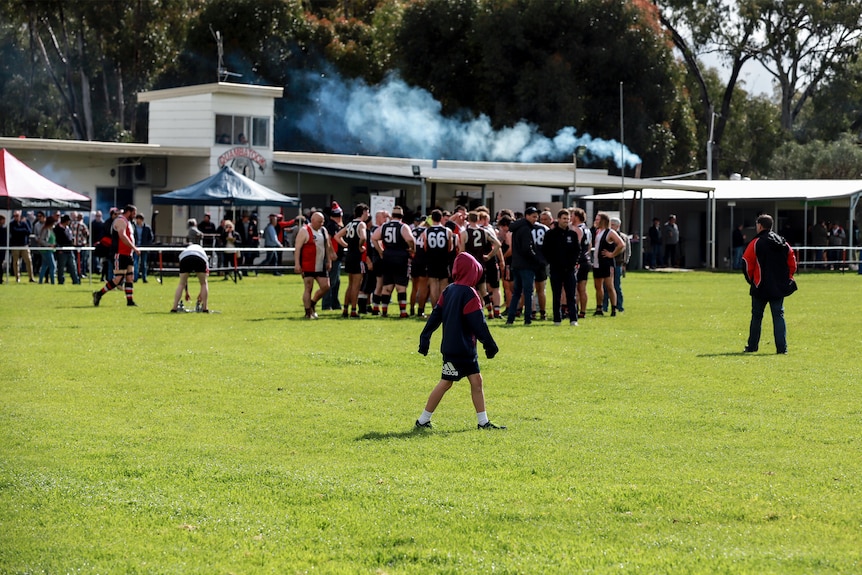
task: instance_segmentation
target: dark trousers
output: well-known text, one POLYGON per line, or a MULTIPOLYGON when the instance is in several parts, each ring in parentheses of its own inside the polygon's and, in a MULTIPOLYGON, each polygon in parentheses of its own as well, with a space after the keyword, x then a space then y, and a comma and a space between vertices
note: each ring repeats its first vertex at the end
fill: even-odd
POLYGON ((554 270, 552 267, 549 276, 552 293, 553 318, 554 323, 560 323, 562 319, 561 308, 562 293, 565 293, 566 297, 568 312, 568 317, 570 321, 577 321, 577 313, 576 278, 575 280, 574 270, 554 270))
POLYGON ((57 283, 61 285, 64 284, 65 280, 64 274, 67 270, 71 276, 73 284, 80 284, 80 279, 77 273, 77 268, 75 260, 75 253, 71 251, 60 250, 56 253, 57 267, 57 283))
POLYGON ((337 310, 341 309, 341 304, 338 295, 340 287, 341 263, 340 259, 332 262, 331 268, 329 272, 330 289, 322 298, 322 309, 327 310, 325 309, 337 310))
POLYGON ((770 307, 772 318, 774 339, 777 353, 784 353, 787 351, 786 330, 786 325, 784 317, 783 298, 779 298, 770 300, 765 300, 752 296, 752 312, 750 326, 750 332, 748 342, 748 350, 758 350, 761 333, 761 325, 767 303, 770 307))

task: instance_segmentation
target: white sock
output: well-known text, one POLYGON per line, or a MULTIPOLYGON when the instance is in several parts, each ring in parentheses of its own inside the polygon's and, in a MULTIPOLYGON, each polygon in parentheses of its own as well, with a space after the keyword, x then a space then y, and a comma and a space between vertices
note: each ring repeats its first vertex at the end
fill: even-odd
POLYGON ((433 412, 430 412, 423 410, 423 412, 418 421, 419 421, 420 424, 424 424, 430 421, 433 414, 433 412))
POLYGON ((477 414, 478 424, 480 425, 484 425, 488 423, 489 419, 486 412, 484 411, 482 412, 478 412, 477 414))

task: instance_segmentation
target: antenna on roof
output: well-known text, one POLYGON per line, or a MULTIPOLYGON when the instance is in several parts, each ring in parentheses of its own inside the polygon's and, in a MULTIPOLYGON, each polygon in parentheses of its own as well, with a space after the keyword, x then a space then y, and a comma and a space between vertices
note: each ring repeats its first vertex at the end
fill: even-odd
POLYGON ((219 82, 226 82, 231 77, 241 77, 241 74, 230 72, 224 67, 223 56, 223 43, 220 31, 214 31, 210 24, 209 28, 217 43, 218 55, 218 61, 217 76, 219 82))

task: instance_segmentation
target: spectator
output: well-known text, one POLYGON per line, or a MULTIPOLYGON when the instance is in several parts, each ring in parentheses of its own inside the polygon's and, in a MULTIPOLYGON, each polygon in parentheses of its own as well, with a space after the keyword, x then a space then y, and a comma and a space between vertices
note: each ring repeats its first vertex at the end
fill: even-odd
POLYGON ((846 232, 836 221, 829 230, 828 243, 830 248, 828 257, 830 269, 841 269, 844 262, 843 249, 839 249, 844 245, 846 237, 846 232))
POLYGON ((829 244, 829 230, 825 220, 821 220, 812 228, 812 242, 815 249, 815 255, 814 257, 817 267, 822 267, 826 257, 826 248, 829 244))
MULTIPOLYGON (((45 213, 41 211, 37 211, 35 215, 35 219, 32 224, 32 234, 29 239, 30 248, 38 248, 40 245, 40 241, 41 233, 46 221, 46 217, 45 213)), ((31 254, 34 269, 39 269, 41 274, 42 251, 38 249, 34 249, 31 254)))
POLYGON ((6 217, 0 214, 0 285, 4 284, 5 266, 7 253, 8 239, 8 233, 6 225, 6 217))
POLYGON ((742 258, 746 243, 746 237, 743 231, 744 225, 743 223, 739 223, 732 233, 732 269, 737 270, 742 268, 742 258))
MULTIPOLYGON (((282 244, 278 237, 278 214, 273 213, 269 215, 269 222, 264 231, 264 247, 269 248, 281 248, 282 244)), ((282 275, 278 268, 278 252, 274 249, 269 249, 267 253, 266 257, 262 265, 273 270, 273 275, 278 276, 282 275)))
MULTIPOLYGON (((147 223, 142 213, 135 216, 135 235, 136 245, 140 248, 146 248, 152 246, 154 242, 154 235, 151 227, 147 223)), ((134 256, 134 282, 140 278, 143 283, 147 283, 149 251, 145 250, 139 250, 134 256)))
POLYGON ((83 214, 79 212, 72 212, 71 217, 70 227, 73 239, 73 244, 76 248, 75 253, 75 262, 79 278, 85 278, 89 273, 89 255, 82 249, 89 245, 90 232, 83 220, 83 214))
POLYGON ((55 282, 54 276, 56 268, 54 254, 54 249, 56 246, 56 237, 54 231, 54 220, 53 216, 46 217, 44 213, 38 212, 42 215, 37 214, 40 224, 40 229, 38 237, 36 241, 40 252, 40 263, 39 284, 49 281, 53 285, 55 282))
POLYGON ((333 201, 331 205, 330 216, 325 225, 330 238, 332 238, 335 259, 332 263, 329 274, 330 286, 330 290, 324 294, 321 304, 321 310, 337 310, 341 309, 341 304, 339 300, 340 280, 341 269, 344 253, 344 249, 334 238, 343 227, 343 210, 337 202, 333 201))
POLYGON ((679 243, 680 235, 676 216, 672 213, 663 227, 662 239, 664 247, 664 262, 667 267, 676 267, 678 263, 677 247, 679 243))
POLYGON ((16 282, 20 282, 21 265, 22 261, 25 268, 28 274, 30 283, 34 283, 33 265, 29 248, 30 236, 32 233, 32 228, 30 223, 26 218, 22 217, 21 211, 15 210, 12 215, 12 221, 9 226, 9 246, 11 249, 11 265, 15 274, 16 282))
POLYGON ((209 212, 204 214, 204 219, 198 224, 198 228, 202 234, 210 236, 214 236, 216 234, 216 230, 215 223, 213 222, 209 212))
MULTIPOLYGON (((103 213, 97 210, 94 215, 90 225, 91 229, 91 240, 94 247, 98 245, 100 240, 105 234, 105 223, 103 219, 103 213)), ((91 256, 92 264, 92 272, 95 274, 101 274, 102 270, 101 261, 103 256, 99 252, 98 248, 93 251, 91 256)))
POLYGON ((257 219, 252 217, 245 211, 241 217, 241 221, 237 229, 237 231, 241 239, 241 246, 243 250, 241 253, 243 267, 247 269, 253 267, 255 259, 258 255, 257 251, 253 251, 248 248, 257 248, 259 245, 259 233, 257 219))
MULTIPOLYGON (((241 243, 241 239, 235 229, 232 220, 224 220, 223 225, 223 233, 221 237, 225 248, 224 255, 224 260, 228 269, 233 268, 235 274, 234 279, 243 277, 237 271, 238 262, 237 259, 237 246, 241 243)), ((224 281, 228 280, 230 273, 227 269, 224 275, 224 281)))
POLYGON ((112 281, 114 276, 114 263, 115 248, 113 240, 113 226, 119 214, 117 208, 110 207, 108 219, 104 222, 103 233, 100 237, 95 251, 99 253, 101 266, 101 279, 104 281, 112 281))
POLYGON ((197 226, 197 221, 194 217, 187 220, 187 233, 186 240, 187 244, 200 244, 203 238, 203 234, 197 226))
POLYGON ((71 216, 67 214, 60 217, 60 221, 54 226, 54 233, 58 249, 56 253, 57 261, 57 283, 63 286, 65 279, 64 274, 67 270, 71 276, 73 285, 79 285, 81 282, 77 272, 77 268, 74 247, 74 240, 70 226, 71 222, 71 216))
POLYGON ((651 254, 650 261, 650 266, 653 270, 663 265, 662 250, 662 232, 660 220, 659 218, 653 218, 653 222, 648 232, 648 236, 650 243, 651 254))

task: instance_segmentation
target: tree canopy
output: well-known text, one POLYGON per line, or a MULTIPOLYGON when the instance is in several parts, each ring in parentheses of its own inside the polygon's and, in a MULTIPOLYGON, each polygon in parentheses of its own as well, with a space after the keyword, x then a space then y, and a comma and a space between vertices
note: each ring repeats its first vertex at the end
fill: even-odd
MULTIPOLYGON (((223 39, 225 68, 242 76, 234 81, 285 86, 285 98, 276 104, 277 123, 308 102, 296 72, 335 69, 342 77, 377 86, 396 76, 428 92, 448 118, 487 118, 492 128, 500 131, 525 121, 550 138, 564 129, 608 140, 619 140, 622 107, 625 144, 642 158, 644 176, 686 172, 706 165, 706 141, 712 126, 716 176, 742 171, 753 178, 772 174, 780 165, 769 160, 785 141, 857 140, 862 124, 858 54, 862 33, 862 0, 829 3, 818 0, 257 0, 153 0, 146 2, 67 0, 0 0, 0 134, 115 141, 146 141, 146 126, 135 98, 138 91, 217 81, 216 31, 223 39), (753 60, 761 61, 780 87, 774 98, 752 96, 736 85, 742 69, 753 60), (716 52, 728 66, 725 77, 703 67, 701 56, 716 52)), ((290 133, 275 140, 280 149, 315 145, 290 133)), ((597 158, 586 158, 596 166, 615 167, 597 158)))

